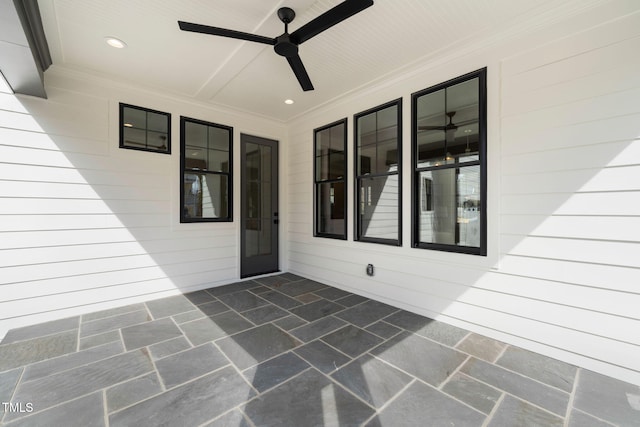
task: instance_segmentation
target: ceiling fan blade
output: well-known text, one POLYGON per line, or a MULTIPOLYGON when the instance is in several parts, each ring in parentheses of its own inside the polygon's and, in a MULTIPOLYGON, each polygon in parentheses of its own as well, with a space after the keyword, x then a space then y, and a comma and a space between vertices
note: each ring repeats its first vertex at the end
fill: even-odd
POLYGON ((304 92, 305 91, 315 90, 303 64, 299 55, 286 57, 304 92))
POLYGON ((181 21, 177 21, 181 30, 186 31, 219 36, 255 42, 271 45, 276 45, 276 39, 233 30, 192 23, 181 21))
POLYGON ((418 126, 418 130, 423 130, 421 131, 428 130, 446 130, 446 127, 444 126, 418 126))
POLYGON ((299 28, 290 35, 292 41, 298 44, 300 44, 361 11, 373 5, 373 0, 346 0, 299 28))

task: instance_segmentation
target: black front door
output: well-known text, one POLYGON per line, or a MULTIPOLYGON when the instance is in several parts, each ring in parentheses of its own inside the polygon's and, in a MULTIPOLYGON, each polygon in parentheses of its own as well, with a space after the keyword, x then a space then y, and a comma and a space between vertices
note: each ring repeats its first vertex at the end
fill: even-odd
POLYGON ((241 139, 241 277, 245 277, 279 271, 278 250, 278 141, 242 134, 241 139))

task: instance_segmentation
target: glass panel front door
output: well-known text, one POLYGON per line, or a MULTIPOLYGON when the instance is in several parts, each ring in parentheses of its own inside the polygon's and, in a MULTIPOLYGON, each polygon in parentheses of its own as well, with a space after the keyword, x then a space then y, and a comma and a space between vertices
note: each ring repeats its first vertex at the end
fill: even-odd
POLYGON ((246 135, 241 135, 241 172, 242 176, 241 221, 241 277, 245 277, 278 271, 278 183, 277 176, 278 164, 277 141, 246 135))

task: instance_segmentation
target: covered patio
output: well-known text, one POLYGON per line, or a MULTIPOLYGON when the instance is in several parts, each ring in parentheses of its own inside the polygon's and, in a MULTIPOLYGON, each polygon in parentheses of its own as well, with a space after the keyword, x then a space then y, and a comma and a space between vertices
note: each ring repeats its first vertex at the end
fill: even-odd
POLYGON ((10 331, 0 345, 0 397, 1 426, 275 426, 516 426, 640 426, 640 387, 605 376, 289 273, 285 273, 36 325, 10 331))

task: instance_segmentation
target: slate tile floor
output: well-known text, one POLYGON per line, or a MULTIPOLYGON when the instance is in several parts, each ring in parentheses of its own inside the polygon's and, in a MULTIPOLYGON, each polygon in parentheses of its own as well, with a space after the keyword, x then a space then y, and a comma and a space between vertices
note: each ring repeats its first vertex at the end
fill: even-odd
POLYGON ((0 345, 0 403, 0 426, 297 426, 542 426, 592 427, 609 426, 640 426, 640 388, 377 302, 288 273, 197 292, 12 330, 0 345))

